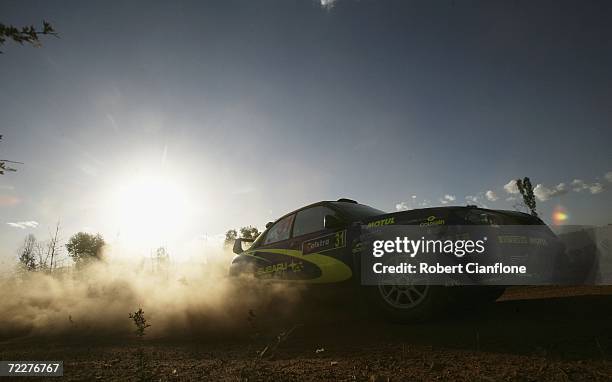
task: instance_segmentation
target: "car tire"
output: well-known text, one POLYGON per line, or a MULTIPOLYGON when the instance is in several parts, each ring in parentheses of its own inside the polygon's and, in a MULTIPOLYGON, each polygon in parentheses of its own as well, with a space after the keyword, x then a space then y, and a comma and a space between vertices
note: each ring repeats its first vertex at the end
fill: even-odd
POLYGON ((447 289, 442 286, 420 285, 377 285, 369 288, 368 294, 372 307, 383 314, 386 318, 394 322, 401 323, 410 323, 427 321, 433 319, 435 315, 448 306, 448 299, 449 295, 447 289))

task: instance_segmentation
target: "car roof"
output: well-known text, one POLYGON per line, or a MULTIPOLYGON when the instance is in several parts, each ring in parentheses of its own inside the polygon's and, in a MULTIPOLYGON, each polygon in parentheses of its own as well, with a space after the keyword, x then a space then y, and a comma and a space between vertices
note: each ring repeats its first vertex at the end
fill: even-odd
POLYGON ((325 200, 317 202, 301 207, 283 215, 272 222, 275 223, 280 220, 286 217, 305 209, 318 206, 323 205, 331 206, 334 210, 332 203, 343 203, 360 204, 355 201, 350 199, 342 198, 341 199, 335 200, 325 200))

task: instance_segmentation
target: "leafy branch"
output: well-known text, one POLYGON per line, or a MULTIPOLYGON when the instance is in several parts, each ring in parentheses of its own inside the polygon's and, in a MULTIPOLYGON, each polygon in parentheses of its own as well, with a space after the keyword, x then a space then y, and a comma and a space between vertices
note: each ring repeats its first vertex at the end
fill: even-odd
POLYGON ((7 25, 0 23, 0 46, 4 44, 7 40, 11 40, 22 45, 27 43, 37 47, 41 46, 40 37, 48 35, 59 38, 58 34, 50 23, 44 20, 42 30, 38 29, 38 31, 34 25, 24 26, 20 28, 11 25, 7 25))
MULTIPOLYGON (((6 165, 8 164, 6 163, 17 164, 24 164, 21 162, 13 161, 4 159, 0 159, 0 175, 4 175, 6 171, 7 172, 14 172, 17 170, 16 169, 6 165)), ((0 135, 0 140, 2 140, 3 135, 0 135)))
POLYGON ((135 332, 139 338, 142 338, 145 334, 146 327, 147 328, 151 326, 152 325, 148 324, 147 325, 147 320, 145 319, 144 312, 141 307, 140 309, 139 307, 138 311, 129 314, 129 318, 132 319, 136 328, 135 332))

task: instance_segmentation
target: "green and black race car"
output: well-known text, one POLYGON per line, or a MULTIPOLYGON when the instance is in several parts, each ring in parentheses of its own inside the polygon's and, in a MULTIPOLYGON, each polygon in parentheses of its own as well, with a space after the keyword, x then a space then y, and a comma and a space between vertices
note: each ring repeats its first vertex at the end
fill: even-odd
MULTIPOLYGON (((388 213, 349 199, 340 199, 336 201, 323 201, 306 206, 285 215, 274 222, 268 223, 264 232, 254 240, 237 239, 233 249, 236 254, 231 263, 230 276, 249 274, 258 279, 323 286, 330 288, 364 294, 367 300, 393 320, 403 322, 428 319, 441 308, 448 306, 450 301, 460 298, 475 302, 495 301, 503 292, 504 286, 451 287, 431 285, 392 285, 362 286, 361 279, 362 227, 378 227, 390 225, 463 225, 476 224, 545 225, 539 218, 520 212, 484 209, 473 206, 429 208, 388 213), (252 241, 251 246, 244 251, 243 246, 244 241, 252 241)), ((552 232, 552 239, 559 248, 563 247, 552 232)))

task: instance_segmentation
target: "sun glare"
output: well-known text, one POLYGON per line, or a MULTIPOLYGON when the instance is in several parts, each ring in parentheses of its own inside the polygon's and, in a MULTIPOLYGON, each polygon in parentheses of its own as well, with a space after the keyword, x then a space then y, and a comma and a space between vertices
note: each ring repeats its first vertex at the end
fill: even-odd
POLYGON ((175 180, 167 177, 151 175, 152 176, 141 176, 122 182, 118 185, 112 202, 113 218, 117 225, 118 233, 121 242, 133 248, 153 248, 164 245, 176 240, 187 222, 189 213, 187 193, 175 180))
POLYGON ((567 221, 569 217, 568 213, 566 211, 563 207, 558 205, 555 208, 552 215, 553 224, 556 225, 560 225, 567 221))

